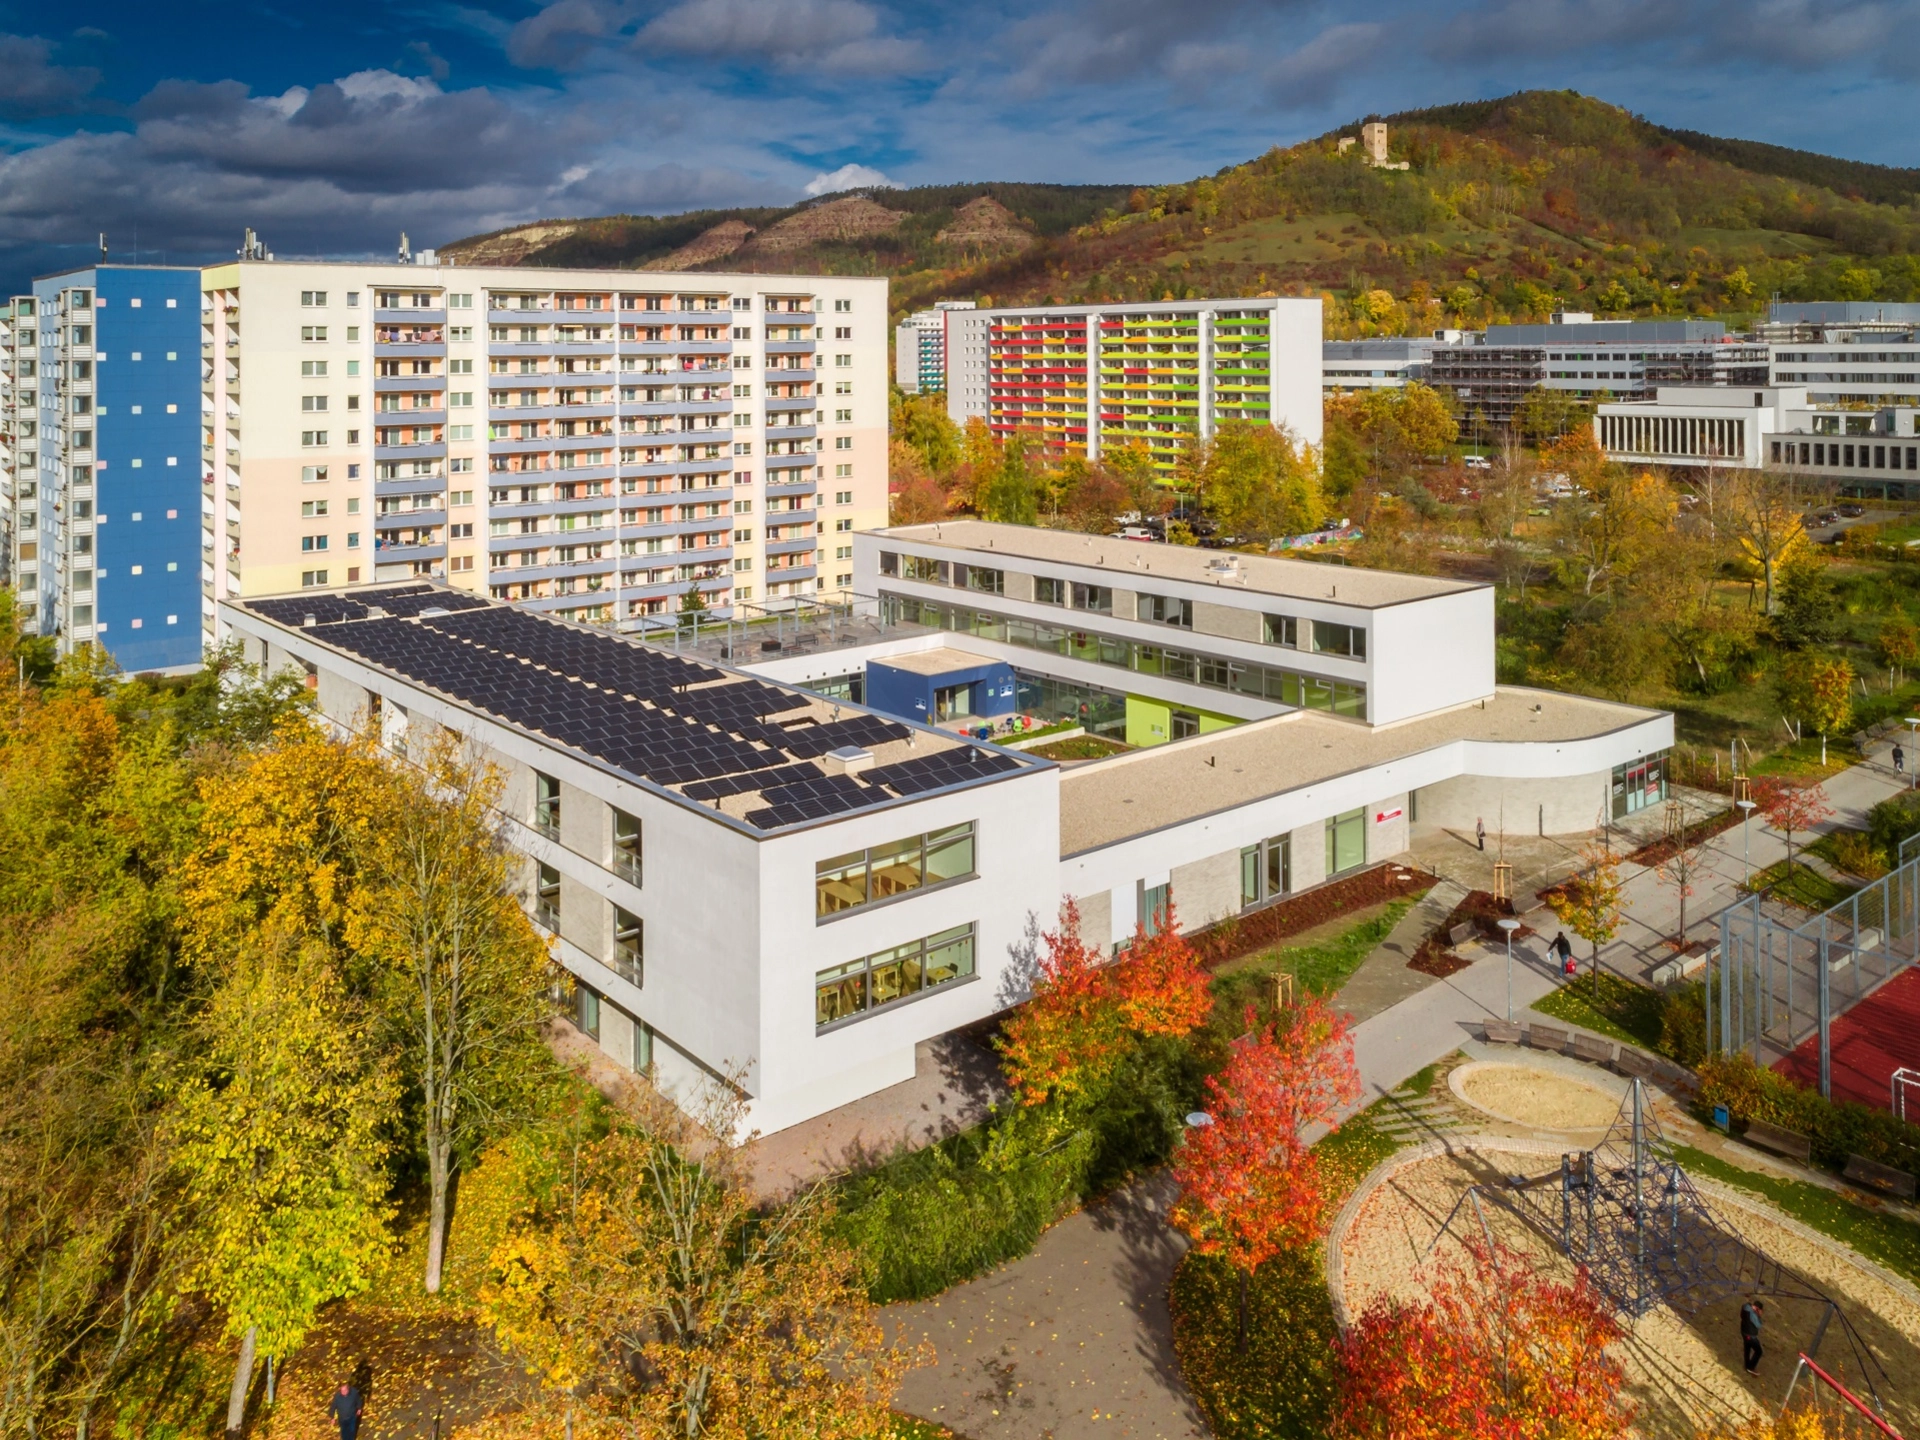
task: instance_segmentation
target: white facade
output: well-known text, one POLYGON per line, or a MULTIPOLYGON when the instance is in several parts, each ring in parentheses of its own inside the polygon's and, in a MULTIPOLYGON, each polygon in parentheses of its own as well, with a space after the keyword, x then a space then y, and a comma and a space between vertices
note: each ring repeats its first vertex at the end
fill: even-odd
POLYGON ((221 599, 302 588, 426 577, 585 620, 620 621, 679 609, 692 588, 716 611, 842 594, 851 582, 850 533, 885 523, 887 503, 887 281, 867 278, 653 273, 249 259, 205 271, 205 341, 213 360, 206 380, 205 623, 221 599))
POLYGON ((895 382, 906 394, 944 392, 947 382, 948 329, 952 312, 974 310, 974 301, 938 302, 934 308, 917 312, 907 317, 895 327, 895 382))

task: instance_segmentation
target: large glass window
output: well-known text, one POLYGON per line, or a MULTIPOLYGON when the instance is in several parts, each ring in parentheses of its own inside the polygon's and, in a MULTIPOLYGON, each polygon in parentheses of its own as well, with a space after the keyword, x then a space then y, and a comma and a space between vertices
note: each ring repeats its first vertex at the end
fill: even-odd
POLYGON ((1296 617, 1268 615, 1264 617, 1265 643, 1293 648, 1298 648, 1299 621, 1296 617))
POLYGON ((902 556, 902 578, 935 583, 947 583, 948 565, 944 562, 922 557, 902 556))
POLYGON ((975 872, 975 826, 969 822, 819 862, 816 867, 816 917, 822 918, 924 888, 967 878, 975 872))
POLYGON ((1243 849, 1241 853, 1241 884, 1243 908, 1281 897, 1291 892, 1291 875, 1290 834, 1281 834, 1243 849))
POLYGON ((1072 608, 1104 614, 1112 614, 1112 591, 1110 587, 1088 585, 1076 583, 1072 587, 1072 608))
POLYGON ((1330 877, 1358 867, 1365 863, 1365 807, 1329 818, 1326 824, 1326 873, 1330 877))
POLYGON ((549 931, 558 932, 560 925, 560 874, 554 867, 540 863, 537 872, 535 918, 538 923, 549 931))
POLYGON ((534 821, 537 829, 551 838, 558 839, 559 833, 561 804, 559 782, 551 776, 535 772, 536 788, 534 821))
POLYGON ((1168 916, 1170 887, 1167 883, 1147 887, 1143 882, 1138 891, 1138 923, 1148 937, 1159 934, 1165 928, 1168 916))
POLYGON ((616 808, 612 810, 612 854, 613 868, 616 874, 637 886, 642 882, 642 867, 641 824, 637 817, 616 808))
POLYGON ((825 1027, 975 974, 975 926, 968 924, 900 945, 816 973, 816 1027, 825 1027))
POLYGON ((1037 603, 1060 605, 1065 604, 1066 582, 1056 578, 1040 576, 1035 578, 1035 599, 1037 603))
POLYGON ((1666 752, 1661 752, 1613 768, 1612 776, 1612 817, 1619 819, 1665 800, 1667 796, 1667 782, 1665 770, 1666 752))
POLYGON ((1363 628, 1316 620, 1311 623, 1313 652, 1364 659, 1366 654, 1366 632, 1363 628))
POLYGON ((1145 594, 1138 596, 1138 619, 1192 629, 1192 605, 1188 600, 1145 594))
POLYGON ((611 969, 637 987, 643 984, 643 923, 641 919, 616 905, 613 909, 614 940, 611 969))
POLYGON ((1002 594, 1004 590, 1004 572, 998 569, 969 565, 960 568, 964 571, 964 588, 996 595, 1002 594))
POLYGON ((601 1033, 600 1010, 601 997, 599 993, 576 979, 573 984, 573 1021, 578 1029, 597 1042, 601 1033))

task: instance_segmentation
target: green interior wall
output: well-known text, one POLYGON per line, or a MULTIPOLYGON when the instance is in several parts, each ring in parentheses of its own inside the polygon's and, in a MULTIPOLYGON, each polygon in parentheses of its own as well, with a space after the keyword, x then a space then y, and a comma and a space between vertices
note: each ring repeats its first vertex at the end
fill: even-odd
POLYGON ((1176 707, 1198 715, 1201 734, 1206 734, 1245 723, 1237 718, 1186 706, 1177 707, 1145 697, 1129 694, 1126 698, 1126 740, 1129 745, 1141 747, 1166 743, 1171 737, 1171 713, 1176 707))

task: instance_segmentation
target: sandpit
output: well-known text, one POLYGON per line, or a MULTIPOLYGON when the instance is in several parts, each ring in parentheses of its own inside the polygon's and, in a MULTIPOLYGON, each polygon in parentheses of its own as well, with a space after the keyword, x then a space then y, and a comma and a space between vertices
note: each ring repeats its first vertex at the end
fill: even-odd
MULTIPOLYGON (((1418 1298, 1427 1266, 1462 1257, 1464 1238, 1480 1232, 1470 1206, 1428 1256, 1438 1229, 1467 1185, 1511 1174, 1534 1174, 1556 1167, 1561 1146, 1487 1136, 1421 1146, 1391 1159, 1363 1184, 1342 1212, 1329 1239, 1329 1278, 1337 1315, 1344 1321, 1383 1296, 1418 1298)), ((1825 1307, 1811 1300, 1769 1297, 1767 1351, 1757 1381, 1741 1374, 1738 1331, 1739 1295, 1715 1300, 1685 1318, 1662 1306, 1640 1318, 1616 1348, 1642 1436, 1680 1440, 1713 1423, 1742 1420, 1780 1404, 1799 1348, 1808 1343, 1825 1307)), ((1880 1388, 1891 1421, 1906 1434, 1920 1430, 1920 1290, 1748 1196, 1696 1181, 1727 1227, 1838 1301, 1888 1373, 1880 1388)), ((1551 1242, 1506 1210, 1489 1204, 1484 1209, 1495 1239, 1530 1257, 1546 1276, 1571 1280, 1573 1270, 1551 1242)), ((1837 1324, 1821 1348, 1822 1363, 1843 1370, 1850 1385, 1860 1378, 1837 1324)))
POLYGON ((1555 1131, 1605 1130, 1613 1121, 1621 1108, 1621 1086, 1609 1077, 1599 1076, 1600 1084, 1589 1083, 1566 1074, 1520 1063, 1477 1062, 1457 1067, 1449 1076, 1449 1087, 1461 1100, 1493 1117, 1514 1124, 1555 1131))

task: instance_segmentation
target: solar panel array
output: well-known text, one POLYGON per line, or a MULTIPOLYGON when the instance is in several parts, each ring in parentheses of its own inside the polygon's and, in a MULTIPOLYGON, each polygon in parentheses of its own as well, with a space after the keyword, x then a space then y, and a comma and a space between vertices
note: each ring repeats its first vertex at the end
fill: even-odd
POLYGON ((747 822, 762 830, 800 823, 1019 768, 1021 761, 964 744, 854 776, 825 773, 814 760, 844 746, 863 748, 912 737, 909 726, 858 711, 823 723, 799 723, 815 698, 667 652, 578 629, 475 597, 426 586, 402 586, 374 591, 246 601, 249 609, 462 703, 663 786, 676 786, 691 801, 709 804, 758 791, 760 806, 748 801, 747 822))

